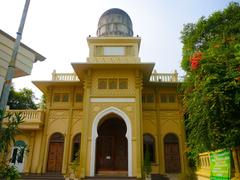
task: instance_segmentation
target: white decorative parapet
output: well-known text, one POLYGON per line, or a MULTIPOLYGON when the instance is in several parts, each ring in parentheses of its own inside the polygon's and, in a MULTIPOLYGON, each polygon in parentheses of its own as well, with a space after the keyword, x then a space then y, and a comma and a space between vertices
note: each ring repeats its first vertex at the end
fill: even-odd
MULTIPOLYGON (((175 69, 174 73, 157 73, 155 69, 150 78, 151 83, 152 82, 182 82, 183 80, 183 78, 178 76, 178 74, 176 70, 175 69)), ((55 81, 79 81, 79 80, 78 76, 74 73, 56 73, 55 69, 52 74, 52 80, 55 81)))
POLYGON ((176 70, 175 69, 174 73, 157 73, 157 72, 155 69, 150 78, 151 83, 152 82, 181 82, 182 80, 182 79, 178 77, 178 74, 176 70))
POLYGON ((206 169, 210 171, 210 152, 207 152, 199 154, 199 168, 204 169, 206 169))
POLYGON ((75 73, 56 73, 55 69, 52 74, 52 80, 55 81, 79 81, 79 79, 75 73))
POLYGON ((44 121, 44 111, 42 110, 7 110, 7 113, 11 113, 12 114, 17 113, 21 113, 24 122, 18 127, 21 129, 38 129, 43 125, 44 121))

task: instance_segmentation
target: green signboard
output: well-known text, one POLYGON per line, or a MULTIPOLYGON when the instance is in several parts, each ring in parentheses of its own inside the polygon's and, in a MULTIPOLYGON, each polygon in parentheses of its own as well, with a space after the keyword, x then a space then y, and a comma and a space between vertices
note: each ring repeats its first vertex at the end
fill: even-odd
POLYGON ((210 155, 210 163, 211 175, 210 179, 213 180, 230 180, 231 178, 231 155, 230 150, 219 150, 221 151, 211 152, 210 155))

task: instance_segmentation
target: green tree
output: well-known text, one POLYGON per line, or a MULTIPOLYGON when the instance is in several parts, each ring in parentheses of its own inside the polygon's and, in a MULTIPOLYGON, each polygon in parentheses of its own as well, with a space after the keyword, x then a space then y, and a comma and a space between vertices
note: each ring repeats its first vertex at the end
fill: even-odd
POLYGON ((38 105, 40 109, 46 109, 46 104, 47 100, 45 95, 44 93, 41 97, 40 102, 38 105))
POLYGON ((148 178, 150 175, 152 171, 151 164, 150 155, 150 153, 147 147, 146 150, 144 157, 144 167, 143 165, 144 176, 148 178))
POLYGON ((226 9, 214 13, 207 18, 203 17, 199 19, 197 23, 190 23, 184 26, 181 38, 183 45, 182 53, 183 55, 181 66, 186 72, 186 78, 183 85, 184 97, 184 103, 186 114, 185 122, 187 135, 187 140, 191 155, 194 158, 201 152, 240 145, 240 58, 240 8, 239 3, 233 2, 226 9))
POLYGON ((17 169, 9 164, 10 162, 9 156, 10 148, 14 143, 15 145, 15 136, 20 133, 18 126, 23 122, 23 118, 21 114, 19 113, 11 114, 9 113, 5 114, 1 109, 0 112, 0 160, 0 179, 17 179, 19 176, 17 169))
POLYGON ((9 97, 7 105, 11 106, 10 107, 10 109, 37 109, 37 105, 34 102, 35 97, 33 91, 31 89, 25 88, 19 90, 21 91, 16 91, 13 86, 12 86, 10 90, 9 97))

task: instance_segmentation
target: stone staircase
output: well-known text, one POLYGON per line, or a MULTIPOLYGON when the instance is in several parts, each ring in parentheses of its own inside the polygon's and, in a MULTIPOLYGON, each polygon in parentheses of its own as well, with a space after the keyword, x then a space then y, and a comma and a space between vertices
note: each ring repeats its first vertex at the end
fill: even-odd
POLYGON ((18 180, 65 180, 65 179, 62 174, 54 173, 46 173, 42 174, 22 174, 20 179, 18 180))
POLYGON ((165 175, 157 174, 152 174, 151 176, 151 180, 172 180, 170 179, 165 175))
POLYGON ((114 176, 116 177, 112 176, 96 176, 94 177, 85 177, 85 179, 83 180, 137 180, 137 178, 133 177, 126 177, 120 176, 118 177, 114 176))
MULTIPOLYGON (((18 180, 64 180, 66 179, 62 176, 64 175, 53 173, 45 173, 43 174, 22 174, 20 179, 18 180)), ((140 180, 135 177, 117 176, 119 177, 113 176, 97 176, 93 177, 85 177, 84 180, 140 180)), ((152 180, 178 180, 177 176, 173 175, 168 175, 152 174, 152 180)))

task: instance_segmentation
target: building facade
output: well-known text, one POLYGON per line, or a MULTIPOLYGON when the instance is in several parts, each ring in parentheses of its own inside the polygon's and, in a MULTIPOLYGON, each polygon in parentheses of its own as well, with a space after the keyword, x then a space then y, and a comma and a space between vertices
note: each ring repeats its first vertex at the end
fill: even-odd
MULTIPOLYGON (((143 168, 144 156, 148 150, 152 167, 152 173, 159 174, 174 173, 185 174, 187 170, 187 163, 185 155, 185 134, 181 102, 177 90, 181 84, 176 73, 163 74, 153 71, 154 63, 142 63, 139 54, 141 38, 133 36, 132 23, 130 17, 123 11, 119 9, 110 9, 101 16, 98 24, 97 37, 88 37, 89 55, 85 63, 71 63, 75 73, 59 73, 53 72, 51 81, 36 81, 32 82, 46 95, 46 110, 24 111, 25 123, 20 126, 24 133, 16 137, 18 143, 28 146, 29 152, 26 156, 22 156, 17 164, 21 172, 33 173, 58 172, 68 176, 71 171, 71 164, 77 161, 77 175, 81 177, 103 175, 136 177, 141 178, 143 174, 143 168)), ((17 158, 13 151, 12 158, 17 158)))

